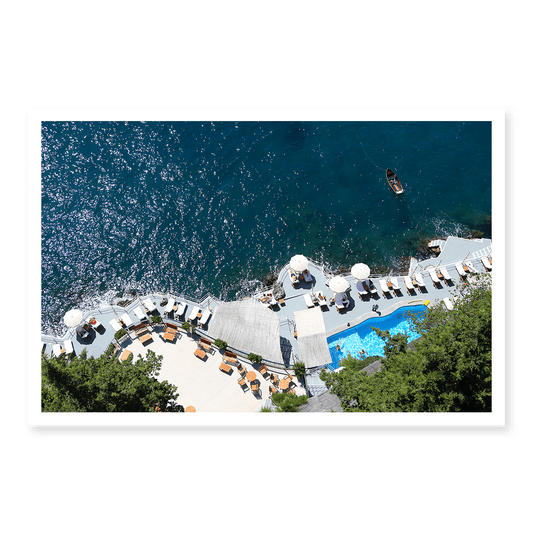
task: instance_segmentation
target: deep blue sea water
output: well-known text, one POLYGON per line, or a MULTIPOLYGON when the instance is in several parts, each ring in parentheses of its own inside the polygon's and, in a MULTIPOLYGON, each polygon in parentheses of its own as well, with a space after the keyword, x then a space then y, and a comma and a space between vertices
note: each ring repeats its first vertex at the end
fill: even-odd
POLYGON ((45 332, 64 331, 62 316, 71 307, 86 309, 109 300, 127 289, 181 292, 199 297, 208 291, 227 300, 244 294, 266 275, 285 264, 297 252, 337 267, 363 262, 373 268, 398 266, 400 258, 415 254, 420 240, 450 235, 469 236, 472 229, 483 228, 485 237, 491 237, 485 221, 491 214, 491 124, 487 122, 42 122, 42 327, 45 332), (387 166, 398 174, 406 193, 396 198, 384 180, 387 166))

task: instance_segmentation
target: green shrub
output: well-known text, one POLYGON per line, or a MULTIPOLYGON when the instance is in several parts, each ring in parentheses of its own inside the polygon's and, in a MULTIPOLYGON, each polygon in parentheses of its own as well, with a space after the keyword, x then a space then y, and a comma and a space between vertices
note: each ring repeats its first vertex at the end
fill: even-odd
POLYGON ((228 345, 226 341, 220 340, 222 339, 217 338, 214 343, 220 350, 225 351, 228 345))
POLYGON ((156 315, 151 317, 151 321, 153 324, 157 324, 162 322, 162 319, 160 315, 156 315))
POLYGON ((262 360, 262 356, 252 353, 250 353, 248 357, 248 361, 249 360, 253 363, 260 363, 262 360))
POLYGON ((121 329, 115 333, 114 338, 118 340, 119 339, 125 335, 126 335, 126 331, 123 329, 121 329))
POLYGON ((284 412, 298 412, 298 407, 306 403, 308 399, 307 395, 296 396, 292 394, 280 392, 272 394, 271 399, 272 403, 277 407, 277 411, 284 412))
POLYGON ((182 328, 187 332, 189 332, 190 328, 191 328, 191 324, 189 322, 185 322, 182 324, 182 328))
POLYGON ((299 361, 294 364, 293 369, 296 376, 299 380, 302 380, 305 376, 306 369, 305 364, 304 362, 300 361, 299 361))

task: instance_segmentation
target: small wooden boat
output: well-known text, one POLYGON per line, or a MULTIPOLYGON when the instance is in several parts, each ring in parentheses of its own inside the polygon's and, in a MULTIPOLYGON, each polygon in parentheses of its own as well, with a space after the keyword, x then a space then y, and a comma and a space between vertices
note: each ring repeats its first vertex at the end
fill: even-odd
POLYGON ((398 195, 402 194, 404 191, 400 182, 397 176, 392 170, 388 169, 387 168, 386 173, 387 181, 392 190, 398 195))

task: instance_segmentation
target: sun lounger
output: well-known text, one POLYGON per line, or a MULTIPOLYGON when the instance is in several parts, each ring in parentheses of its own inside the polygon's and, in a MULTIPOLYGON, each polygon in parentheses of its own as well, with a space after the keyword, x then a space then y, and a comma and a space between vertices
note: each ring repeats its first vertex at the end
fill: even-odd
POLYGON ((433 282, 433 283, 435 287, 438 282, 440 285, 441 281, 438 277, 436 272, 434 268, 430 268, 427 270, 433 282))
POLYGON ((148 299, 143 300, 143 304, 147 310, 148 312, 152 312, 156 310, 156 306, 154 304, 151 300, 147 298, 148 299))
POLYGON ((307 294, 304 294, 304 299, 308 308, 310 308, 314 307, 314 302, 313 302, 310 294, 309 293, 305 293, 307 294))
POLYGON ((365 296, 369 295, 369 292, 367 291, 363 285, 362 281, 358 281, 356 284, 356 289, 358 292, 358 293, 361 300, 363 296, 365 296))
POLYGON ((140 320, 148 320, 148 318, 147 316, 141 308, 142 307, 137 307, 134 309, 134 313, 139 319, 140 320))
POLYGON ((89 333, 85 328, 80 325, 76 327, 76 333, 80 335, 83 338, 87 337, 89 334, 89 333))
POLYGON ((211 311, 208 309, 203 312, 198 325, 205 326, 207 322, 211 315, 211 311))
POLYGON ((294 287, 299 284, 299 280, 298 277, 291 268, 289 271, 292 286, 294 287))
POLYGON ((447 282, 451 281, 451 277, 447 271, 448 270, 444 267, 442 267, 441 266, 440 271, 444 278, 447 282))
POLYGON ((391 277, 390 280, 392 284, 393 288, 395 291, 399 291, 400 290, 400 286, 399 285, 396 277, 391 277))
POLYGON ((303 274, 305 282, 311 282, 313 278, 312 277, 310 273, 306 270, 303 274))
POLYGON ((191 322, 195 320, 200 310, 199 306, 194 306, 191 312, 187 318, 188 319, 186 320, 191 322))
POLYGON ((465 263, 471 273, 479 273, 477 269, 474 267, 472 262, 470 261, 466 261, 465 263))
POLYGON ((115 331, 116 332, 120 331, 122 328, 122 327, 118 322, 116 319, 111 319, 109 323, 111 326, 115 331))
POLYGON ((492 267, 492 266, 487 257, 485 256, 484 256, 480 258, 482 263, 487 271, 491 271, 492 267))
POLYGON ((133 324, 133 322, 131 318, 129 317, 128 313, 123 313, 120 317, 120 319, 124 325, 124 327, 131 327, 133 324))
POLYGON ((458 262, 454 264, 457 271, 461 277, 466 277, 466 273, 461 264, 461 263, 458 262))
POLYGON ((415 276, 414 277, 417 283, 420 288, 425 287, 425 283, 424 282, 422 273, 418 272, 420 273, 415 274, 415 276))
POLYGON ((340 312, 340 310, 345 308, 345 306, 343 300, 343 295, 341 294, 336 294, 335 297, 335 305, 338 311, 340 312))
POLYGON ((179 302, 177 308, 175 312, 175 316, 178 317, 183 316, 187 306, 185 303, 181 302, 179 302))
POLYGON ((65 354, 68 355, 72 353, 73 353, 73 345, 71 340, 70 339, 66 339, 64 343, 65 350, 65 354))
POLYGON ((403 279, 407 290, 410 291, 415 291, 411 278, 407 276, 404 276, 403 279))
POLYGON ((446 298, 443 299, 443 303, 444 302, 447 309, 449 310, 453 310, 453 304, 450 299, 446 297, 446 298))
POLYGON ((61 355, 63 353, 65 353, 65 351, 59 344, 55 344, 53 347, 53 354, 57 357, 61 355))
POLYGON ((391 292, 387 285, 386 281, 380 278, 379 283, 384 297, 391 294, 391 292))
POLYGON ((175 301, 175 299, 173 298, 169 298, 167 305, 163 311, 165 316, 167 316, 172 311, 175 301))

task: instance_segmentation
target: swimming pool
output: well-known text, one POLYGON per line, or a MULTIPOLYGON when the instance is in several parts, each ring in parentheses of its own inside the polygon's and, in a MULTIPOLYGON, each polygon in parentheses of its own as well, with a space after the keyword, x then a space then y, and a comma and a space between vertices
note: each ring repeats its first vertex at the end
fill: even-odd
POLYGON ((362 358, 376 355, 382 357, 385 343, 371 328, 376 327, 382 330, 388 330, 392 336, 398 333, 408 333, 408 343, 420 336, 414 330, 413 325, 407 314, 410 312, 418 316, 422 316, 427 310, 426 305, 413 305, 399 308, 399 309, 386 316, 371 318, 366 320, 360 324, 344 331, 327 338, 328 345, 332 360, 332 366, 338 369, 340 360, 347 357, 348 353, 357 358, 362 358), (364 348, 368 355, 362 356, 358 353, 364 348), (337 345, 341 347, 337 351, 337 345))

